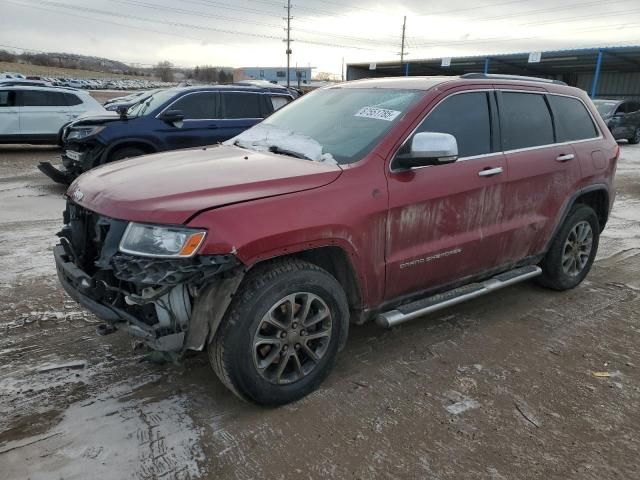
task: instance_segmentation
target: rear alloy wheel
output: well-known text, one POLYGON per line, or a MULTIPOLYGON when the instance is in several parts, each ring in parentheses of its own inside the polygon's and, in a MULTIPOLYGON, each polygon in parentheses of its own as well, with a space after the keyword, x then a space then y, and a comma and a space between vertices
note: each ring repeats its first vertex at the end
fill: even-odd
POLYGON ((633 136, 628 140, 630 144, 636 144, 640 143, 640 127, 636 128, 633 136))
POLYGON ((593 244, 593 231, 590 225, 587 221, 581 221, 574 226, 570 231, 564 245, 562 256, 562 267, 565 274, 571 276, 578 276, 584 269, 591 255, 593 244))
POLYGON ((586 205, 577 205, 572 208, 560 230, 554 239, 541 265, 543 272, 539 279, 539 283, 546 287, 558 290, 565 290, 573 288, 580 284, 589 272, 595 258, 598 246, 600 227, 596 213, 592 208, 586 205))
POLYGON ((317 388, 329 373, 335 363, 338 350, 345 343, 348 327, 348 306, 344 290, 332 275, 315 265, 299 260, 289 259, 269 262, 250 271, 236 294, 208 350, 212 367, 223 383, 239 397, 263 405, 282 405, 301 398, 317 388))

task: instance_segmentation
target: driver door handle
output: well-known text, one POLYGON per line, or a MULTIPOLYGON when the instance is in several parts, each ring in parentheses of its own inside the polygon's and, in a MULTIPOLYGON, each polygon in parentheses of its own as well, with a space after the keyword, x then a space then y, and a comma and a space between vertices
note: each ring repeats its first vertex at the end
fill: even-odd
POLYGON ((487 168, 482 170, 478 172, 478 175, 482 177, 488 177, 497 175, 503 173, 503 168, 501 167, 497 167, 495 168, 487 168))
POLYGON ((557 157, 556 156, 556 161, 563 162, 565 162, 574 159, 574 154, 562 154, 557 157))

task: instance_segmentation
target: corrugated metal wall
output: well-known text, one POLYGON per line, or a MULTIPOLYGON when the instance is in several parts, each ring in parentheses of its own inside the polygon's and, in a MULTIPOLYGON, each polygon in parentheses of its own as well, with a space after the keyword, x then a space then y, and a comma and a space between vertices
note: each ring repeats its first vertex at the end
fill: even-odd
MULTIPOLYGON (((640 72, 632 72, 626 73, 611 72, 607 73, 601 73, 597 93, 597 98, 624 98, 629 99, 631 98, 640 100, 640 72)), ((578 74, 577 86, 591 93, 591 88, 594 74, 578 74)))

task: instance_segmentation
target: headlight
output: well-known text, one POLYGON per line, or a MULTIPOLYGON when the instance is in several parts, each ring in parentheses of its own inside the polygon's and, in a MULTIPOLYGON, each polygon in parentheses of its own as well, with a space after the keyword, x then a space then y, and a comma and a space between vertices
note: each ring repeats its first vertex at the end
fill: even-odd
POLYGON ((192 257, 201 245, 206 235, 205 231, 186 228, 141 224, 130 222, 127 227, 119 246, 121 252, 150 257, 192 257))
POLYGON ((70 129, 68 135, 66 139, 70 140, 75 139, 83 139, 97 134, 103 130, 106 126, 95 126, 93 127, 75 127, 70 129))

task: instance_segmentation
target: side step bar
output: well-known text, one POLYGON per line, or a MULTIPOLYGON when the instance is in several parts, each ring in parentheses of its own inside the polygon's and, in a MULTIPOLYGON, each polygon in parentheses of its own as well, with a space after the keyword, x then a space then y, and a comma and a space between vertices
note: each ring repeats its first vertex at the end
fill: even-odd
POLYGON ((376 320, 377 324, 385 328, 389 328, 424 315, 483 295, 502 288, 536 277, 542 273, 541 268, 532 265, 518 268, 501 274, 482 282, 469 284, 446 292, 428 297, 400 306, 395 309, 379 314, 376 320))

